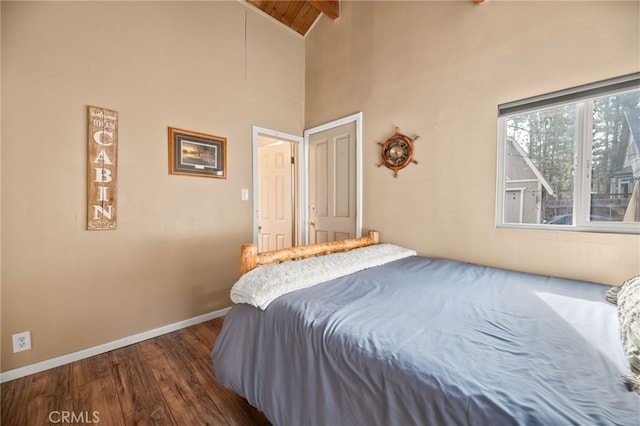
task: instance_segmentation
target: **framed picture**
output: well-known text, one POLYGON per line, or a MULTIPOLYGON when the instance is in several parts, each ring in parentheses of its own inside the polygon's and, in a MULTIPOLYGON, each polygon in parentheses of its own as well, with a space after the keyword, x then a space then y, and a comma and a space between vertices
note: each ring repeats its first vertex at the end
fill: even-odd
POLYGON ((176 174, 226 179, 226 138, 169 127, 168 137, 169 141, 169 174, 176 174))

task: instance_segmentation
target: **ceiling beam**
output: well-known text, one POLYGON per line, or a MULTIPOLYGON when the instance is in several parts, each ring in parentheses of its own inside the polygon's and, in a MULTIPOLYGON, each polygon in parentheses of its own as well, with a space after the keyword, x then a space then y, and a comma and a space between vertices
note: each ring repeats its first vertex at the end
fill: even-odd
POLYGON ((340 7, 339 4, 339 0, 308 0, 308 3, 315 7, 327 16, 333 20, 336 20, 339 16, 339 11, 340 7))

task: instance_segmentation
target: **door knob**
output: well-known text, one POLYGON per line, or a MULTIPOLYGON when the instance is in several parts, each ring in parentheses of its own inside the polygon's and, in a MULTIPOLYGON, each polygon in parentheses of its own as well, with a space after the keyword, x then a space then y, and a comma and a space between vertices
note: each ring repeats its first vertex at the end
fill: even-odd
POLYGON ((309 226, 311 226, 315 227, 316 224, 315 221, 309 221, 309 226))

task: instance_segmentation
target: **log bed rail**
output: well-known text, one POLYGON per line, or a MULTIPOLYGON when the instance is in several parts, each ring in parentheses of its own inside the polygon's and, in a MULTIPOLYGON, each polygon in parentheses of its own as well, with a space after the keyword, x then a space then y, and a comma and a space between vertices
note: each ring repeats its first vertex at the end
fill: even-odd
POLYGON ((241 275, 254 269, 260 266, 292 260, 305 258, 337 252, 346 251, 379 243, 379 231, 370 230, 367 237, 355 238, 300 246, 296 246, 288 248, 258 253, 258 249, 256 244, 245 244, 241 246, 240 271, 241 275))

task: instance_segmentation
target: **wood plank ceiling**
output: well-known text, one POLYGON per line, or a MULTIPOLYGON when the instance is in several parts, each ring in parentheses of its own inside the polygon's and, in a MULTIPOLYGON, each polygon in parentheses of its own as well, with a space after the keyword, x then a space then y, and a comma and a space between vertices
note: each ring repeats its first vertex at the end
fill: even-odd
POLYGON ((258 0, 245 0, 249 3, 304 36, 308 31, 321 13, 323 13, 333 20, 338 19, 340 10, 339 0, 295 0, 291 1, 283 0, 272 1, 258 0))
MULTIPOLYGON (((266 13, 303 36, 307 33, 320 14, 323 13, 333 20, 338 19, 340 12, 340 0, 275 0, 270 1, 262 0, 245 0, 250 4, 266 13)), ((486 0, 471 0, 476 5, 482 3, 486 0)))

